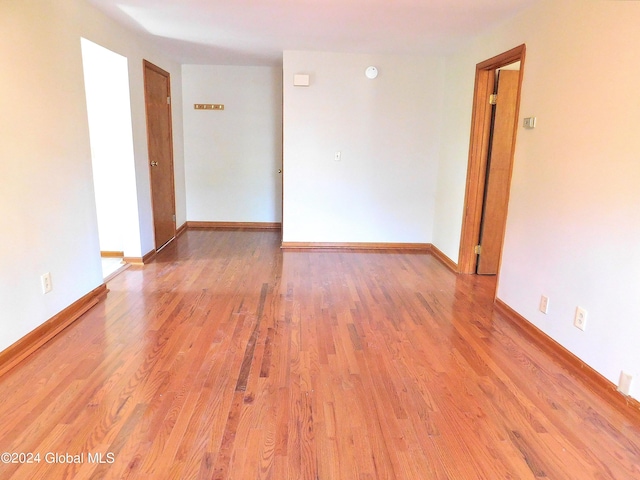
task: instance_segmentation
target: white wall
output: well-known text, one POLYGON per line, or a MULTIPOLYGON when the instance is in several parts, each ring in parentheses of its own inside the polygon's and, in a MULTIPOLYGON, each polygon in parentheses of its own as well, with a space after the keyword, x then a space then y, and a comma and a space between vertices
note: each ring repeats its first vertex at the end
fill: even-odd
POLYGON ((464 203, 471 122, 471 112, 475 75, 475 66, 479 61, 472 55, 460 55, 456 57, 448 57, 445 61, 446 76, 443 94, 448 101, 442 117, 442 130, 437 188, 433 244, 457 264, 458 260, 464 203))
POLYGON ((88 115, 94 187, 96 204, 100 251, 123 251, 125 256, 132 257, 140 250, 140 235, 136 186, 129 86, 128 59, 83 38, 81 43, 82 47, 82 58, 88 115))
MULTIPOLYGON (((161 66, 171 69, 179 85, 180 69, 166 61, 138 37, 118 26, 80 0, 4 0, 0 5, 0 30, 3 36, 0 48, 0 214, 3 221, 0 250, 0 350, 5 348, 102 283, 86 104, 83 77, 80 38, 84 37, 124 55, 129 59, 133 112, 135 153, 143 244, 141 250, 153 248, 153 232, 150 226, 150 206, 142 82, 142 56, 147 55, 161 66), (46 295, 41 294, 40 274, 51 271, 54 291, 46 295)), ((174 115, 178 165, 182 165, 181 107, 174 115)), ((180 214, 184 220, 184 200, 180 214)))
POLYGON ((281 222, 282 179, 278 171, 282 165, 282 69, 269 67, 184 65, 182 69, 183 81, 185 144, 185 161, 187 218, 191 221, 258 222, 281 222), (213 103, 226 105, 224 111, 194 110, 195 103, 213 103))
POLYGON ((617 385, 621 369, 636 377, 630 393, 640 399, 640 350, 636 341, 640 338, 640 223, 640 140, 636 120, 640 115, 638 80, 640 76, 640 2, 545 0, 472 44, 447 62, 448 98, 462 97, 468 108, 454 107, 446 121, 441 162, 438 204, 441 209, 436 224, 436 245, 449 254, 457 253, 462 206, 467 161, 474 69, 475 64, 524 42, 527 46, 519 124, 525 116, 537 116, 536 130, 519 128, 498 297, 617 385), (588 310, 587 329, 583 333, 572 325, 575 308, 579 305, 588 310), (541 293, 550 297, 548 316, 537 311, 541 293))
POLYGON ((418 58, 295 51, 285 51, 284 56, 284 198, 283 242, 431 242, 434 217, 435 195, 443 99, 442 95, 444 64, 439 58, 418 58), (293 87, 293 75, 299 73, 309 74, 312 82, 308 87, 293 87), (369 64, 377 67, 380 75, 374 80, 367 79, 363 73, 369 64), (341 162, 333 160, 336 151, 341 151, 341 162))
POLYGON ((83 37, 127 58, 128 59, 136 178, 136 190, 138 198, 138 208, 140 243, 136 251, 131 251, 131 257, 143 256, 155 248, 150 186, 143 76, 143 58, 170 73, 172 101, 173 141, 173 149, 175 177, 176 225, 180 227, 186 220, 186 209, 184 171, 184 149, 182 107, 182 82, 180 65, 169 59, 153 45, 151 36, 143 36, 133 32, 117 24, 81 0, 65 0, 60 3, 73 4, 73 21, 75 30, 83 37))
POLYGON ((4 348, 77 299, 102 283, 102 277, 98 253, 97 230, 91 173, 91 165, 79 39, 64 8, 58 8, 55 2, 18 0, 0 3, 0 30, 4 33, 0 46, 0 137, 0 215, 3 219, 2 246, 0 250, 0 350, 4 348), (41 293, 39 276, 45 272, 52 272, 53 291, 45 296, 41 293))

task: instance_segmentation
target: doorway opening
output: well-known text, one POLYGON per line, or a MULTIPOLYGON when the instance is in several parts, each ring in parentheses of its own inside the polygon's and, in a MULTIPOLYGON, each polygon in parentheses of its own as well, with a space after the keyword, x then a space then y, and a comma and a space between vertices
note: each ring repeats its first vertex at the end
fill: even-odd
POLYGON ((100 249, 103 260, 103 278, 108 278, 126 266, 122 260, 126 255, 135 256, 139 246, 139 223, 134 161, 134 153, 129 85, 128 59, 86 39, 81 37, 81 45, 91 151, 93 176, 100 249))
POLYGON ((146 111, 147 137, 152 204, 155 241, 155 251, 159 250, 173 240, 176 234, 175 188, 174 179, 173 146, 171 103, 170 73, 145 60, 144 59, 143 63, 144 73, 144 90, 146 111))
POLYGON ((458 264, 460 273, 497 275, 499 271, 505 227, 518 122, 518 116, 526 47, 522 45, 477 64, 476 69, 469 158, 465 196, 465 204, 458 264))

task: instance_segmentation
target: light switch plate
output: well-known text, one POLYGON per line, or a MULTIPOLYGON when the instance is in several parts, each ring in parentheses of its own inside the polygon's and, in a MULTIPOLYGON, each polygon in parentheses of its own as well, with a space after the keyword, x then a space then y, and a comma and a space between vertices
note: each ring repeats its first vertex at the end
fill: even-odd
POLYGON ((294 78, 293 85, 296 86, 309 86, 310 84, 310 76, 307 74, 294 74, 294 78))

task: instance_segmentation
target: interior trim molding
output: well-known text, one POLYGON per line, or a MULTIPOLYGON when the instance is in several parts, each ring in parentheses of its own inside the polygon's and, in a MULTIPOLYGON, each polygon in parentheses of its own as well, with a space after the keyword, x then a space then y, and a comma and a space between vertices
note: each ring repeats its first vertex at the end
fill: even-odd
POLYGON ((102 258, 123 258, 124 256, 124 252, 122 251, 101 251, 100 254, 102 258))
POLYGON ((458 264, 455 262, 434 245, 431 245, 431 254, 450 270, 454 273, 459 273, 458 264))
POLYGON ((187 222, 184 222, 181 226, 177 228, 176 232, 175 237, 176 238, 183 234, 187 229, 187 222))
POLYGON ((213 221, 215 222, 203 221, 186 221, 186 229, 210 229, 214 230, 218 229, 239 230, 281 230, 282 226, 281 222, 221 222, 213 221))
POLYGON ((98 287, 91 291, 51 318, 30 332, 0 353, 0 377, 30 355, 73 323, 86 312, 105 298, 108 292, 107 285, 103 283, 98 287))
POLYGON ((142 263, 144 264, 148 263, 156 256, 157 252, 157 250, 155 249, 153 249, 150 251, 142 257, 142 263))
POLYGON ((594 369, 546 334, 497 297, 494 303, 497 312, 501 314, 515 326, 529 339, 533 341, 546 353, 560 361, 580 379, 584 381, 591 390, 602 398, 619 408, 624 413, 632 413, 640 420, 640 402, 617 391, 617 387, 594 369))
POLYGON ((386 243, 352 242, 282 242, 281 247, 284 250, 338 250, 365 250, 388 251, 396 251, 398 250, 431 253, 433 246, 429 243, 386 243))
POLYGON ((143 265, 148 263, 156 256, 157 252, 154 248, 142 257, 123 257, 124 262, 134 265, 143 265))
MULTIPOLYGON (((492 109, 486 99, 493 93, 496 69, 503 67, 519 60, 521 64, 517 103, 515 108, 516 118, 519 118, 520 98, 526 53, 526 45, 522 44, 503 53, 495 56, 476 65, 475 80, 472 109, 472 115, 464 203, 464 212, 460 240, 458 264, 458 273, 471 274, 475 273, 477 260, 474 248, 478 243, 484 201, 487 159, 490 140, 490 130, 492 109)), ((511 153, 511 165, 512 170, 515 144, 514 140, 511 153)), ((514 133, 519 127, 517 120, 514 125, 514 133)), ((511 169, 509 175, 509 186, 511 181, 511 169)))

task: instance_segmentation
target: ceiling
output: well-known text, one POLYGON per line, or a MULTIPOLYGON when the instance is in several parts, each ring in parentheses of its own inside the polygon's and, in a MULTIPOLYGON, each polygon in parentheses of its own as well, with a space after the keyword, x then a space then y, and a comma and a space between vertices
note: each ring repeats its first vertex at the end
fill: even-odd
POLYGON ((87 0, 92 4, 119 22, 157 37, 157 42, 165 52, 180 63, 238 65, 281 65, 283 50, 305 50, 378 54, 432 54, 452 51, 466 39, 482 32, 504 21, 538 0, 87 0))

